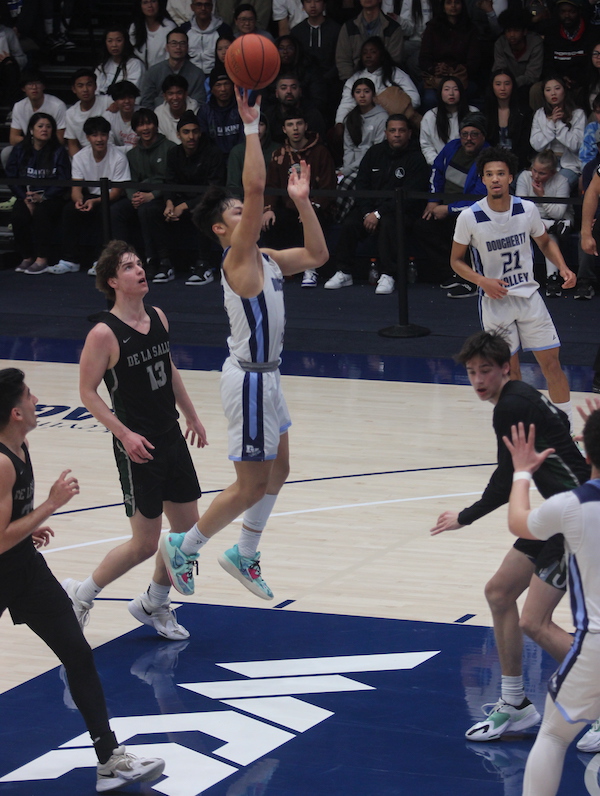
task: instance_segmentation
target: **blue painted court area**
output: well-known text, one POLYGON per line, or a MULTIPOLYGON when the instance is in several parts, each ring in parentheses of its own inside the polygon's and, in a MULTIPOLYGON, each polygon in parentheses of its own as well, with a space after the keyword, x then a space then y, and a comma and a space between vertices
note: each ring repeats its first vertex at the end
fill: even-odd
MULTIPOLYGON (((480 716, 480 704, 496 699, 500 673, 491 630, 479 627, 271 610, 186 604, 179 609, 178 618, 193 633, 190 642, 163 642, 148 628, 143 627, 95 650, 96 658, 119 740, 146 754, 160 754, 168 761, 164 777, 153 786, 139 786, 132 792, 187 796, 440 796, 519 796, 532 734, 488 744, 466 743, 463 732, 480 716)), ((56 669, 1 695, 0 794, 19 796, 60 796, 95 792, 92 766, 94 757, 78 713, 69 707, 69 696, 56 669), (55 779, 41 779, 52 771, 55 779)), ((560 795, 599 794, 596 758, 570 749, 560 795)), ((540 710, 553 663, 532 644, 526 644, 527 693, 540 710)))

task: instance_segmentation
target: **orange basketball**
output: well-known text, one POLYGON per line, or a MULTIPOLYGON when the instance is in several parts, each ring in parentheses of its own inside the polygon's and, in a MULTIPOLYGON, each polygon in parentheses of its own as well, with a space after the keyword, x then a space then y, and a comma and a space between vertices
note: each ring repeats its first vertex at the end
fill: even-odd
POLYGON ((257 34, 252 33, 238 37, 229 47, 226 53, 225 62, 226 71, 235 85, 248 89, 261 89, 272 83, 278 75, 280 68, 280 58, 279 53, 274 43, 265 37, 257 34))

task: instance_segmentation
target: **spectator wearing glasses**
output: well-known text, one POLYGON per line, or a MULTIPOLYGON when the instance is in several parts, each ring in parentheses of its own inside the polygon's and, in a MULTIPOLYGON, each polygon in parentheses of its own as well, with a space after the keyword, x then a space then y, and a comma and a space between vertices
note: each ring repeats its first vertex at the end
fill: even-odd
POLYGON ((188 95, 200 104, 206 102, 205 73, 188 59, 188 35, 180 28, 176 28, 167 34, 166 41, 167 59, 151 67, 142 77, 140 107, 154 108, 162 102, 162 85, 167 76, 176 74, 186 78, 188 85, 188 95))
POLYGON ((258 26, 257 13, 253 5, 246 3, 242 3, 236 7, 233 16, 235 25, 233 31, 236 38, 242 35, 252 33, 263 36, 273 41, 273 37, 268 31, 263 29, 258 26))
POLYGON ((447 203, 436 200, 429 201, 421 218, 415 222, 414 231, 425 256, 423 260, 430 270, 429 280, 440 281, 441 288, 446 290, 448 298, 464 298, 477 295, 477 288, 472 284, 456 276, 449 266, 455 224, 459 213, 473 202, 463 198, 464 194, 484 195, 487 191, 477 172, 477 158, 482 149, 489 147, 486 138, 486 118, 479 112, 466 114, 460 125, 460 137, 448 142, 434 160, 431 178, 431 192, 456 195, 447 203))
POLYGON ((230 36, 233 40, 233 33, 230 26, 224 22, 221 18, 213 13, 213 0, 193 0, 191 7, 194 13, 193 18, 182 26, 182 30, 188 35, 189 51, 189 56, 192 62, 207 75, 211 72, 215 63, 215 50, 217 39, 221 36, 230 36))

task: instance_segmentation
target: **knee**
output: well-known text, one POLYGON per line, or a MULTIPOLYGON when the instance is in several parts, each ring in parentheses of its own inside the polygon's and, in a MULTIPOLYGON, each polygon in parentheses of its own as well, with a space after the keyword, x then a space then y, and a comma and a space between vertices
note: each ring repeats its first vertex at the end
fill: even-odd
POLYGON ((158 547, 158 540, 152 537, 136 540, 132 540, 132 552, 133 564, 136 565, 151 558, 157 551, 158 547))
POLYGON ((535 615, 523 610, 519 620, 519 626, 523 633, 533 640, 536 641, 543 636, 545 624, 543 620, 535 615))
POLYGON ((503 584, 493 578, 486 584, 484 592, 489 606, 492 612, 503 612, 514 606, 515 602, 514 597, 507 590, 503 584))
POLYGON ((266 479, 258 482, 240 487, 240 496, 245 510, 251 507, 260 501, 265 496, 267 489, 268 482, 266 479))

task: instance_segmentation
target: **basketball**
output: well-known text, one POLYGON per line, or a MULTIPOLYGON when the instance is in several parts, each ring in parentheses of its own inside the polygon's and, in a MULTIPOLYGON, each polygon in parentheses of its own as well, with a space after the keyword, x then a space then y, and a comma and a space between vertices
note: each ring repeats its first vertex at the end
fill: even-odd
POLYGON ((266 87, 275 80, 280 69, 280 56, 275 44, 263 36, 253 33, 240 36, 231 44, 226 53, 225 62, 226 71, 235 85, 248 89, 260 89, 266 87))

